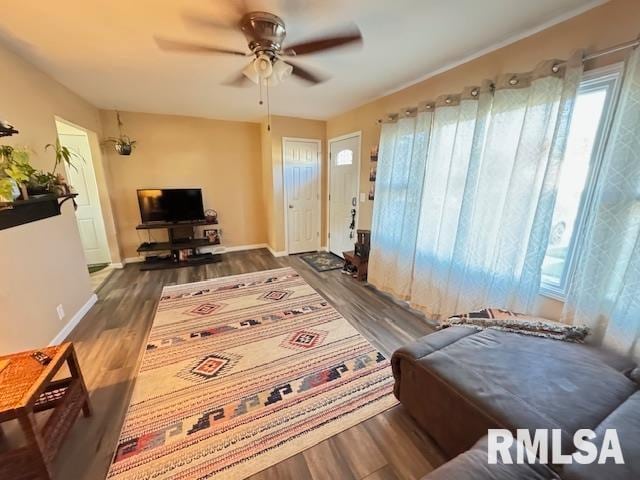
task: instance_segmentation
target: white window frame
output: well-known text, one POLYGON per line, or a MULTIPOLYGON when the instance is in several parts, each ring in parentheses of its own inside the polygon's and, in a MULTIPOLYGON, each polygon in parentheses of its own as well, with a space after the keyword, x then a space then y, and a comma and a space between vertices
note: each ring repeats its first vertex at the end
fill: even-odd
POLYGON ((588 176, 577 214, 571 240, 569 246, 562 276, 559 285, 546 283, 542 279, 539 293, 544 296, 565 302, 568 291, 569 284, 575 272, 578 258, 581 252, 582 242, 589 213, 592 209, 593 200, 613 117, 619 94, 624 68, 624 63, 617 63, 606 67, 591 70, 584 73, 578 92, 582 93, 602 88, 605 84, 609 87, 593 148, 588 176))

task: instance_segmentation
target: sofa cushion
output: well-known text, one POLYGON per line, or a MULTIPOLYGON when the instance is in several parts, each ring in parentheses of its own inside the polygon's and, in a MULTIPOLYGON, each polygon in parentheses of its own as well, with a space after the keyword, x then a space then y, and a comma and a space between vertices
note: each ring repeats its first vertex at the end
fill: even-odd
MULTIPOLYGON (((544 465, 538 464, 516 464, 504 465, 498 456, 498 463, 491 466, 488 462, 487 437, 483 437, 469 450, 461 454, 424 477, 422 480, 546 480, 555 480, 559 478, 554 472, 544 465)), ((516 458, 516 450, 514 445, 511 449, 512 458, 516 458)))
POLYGON ((434 439, 447 455, 452 457, 468 449, 491 428, 506 428, 512 430, 519 428, 560 428, 563 432, 563 451, 573 451, 573 432, 582 428, 594 429, 615 409, 638 389, 638 385, 620 371, 629 364, 586 345, 561 342, 494 330, 476 331, 461 327, 451 327, 425 337, 393 354, 392 365, 396 379, 395 394, 416 420, 434 439))
POLYGON ((612 459, 608 459, 607 463, 586 465, 575 463, 564 467, 563 478, 570 480, 617 480, 640 479, 640 392, 636 392, 606 418, 595 430, 597 436, 594 442, 598 447, 599 452, 601 448, 604 432, 608 429, 616 429, 625 462, 624 465, 615 464, 612 459))

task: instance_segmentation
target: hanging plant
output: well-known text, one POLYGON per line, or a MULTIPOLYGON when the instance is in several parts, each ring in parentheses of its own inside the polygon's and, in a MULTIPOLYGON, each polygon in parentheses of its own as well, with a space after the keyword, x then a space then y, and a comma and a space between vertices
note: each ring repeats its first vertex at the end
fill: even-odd
POLYGON ((104 140, 103 144, 113 144, 116 152, 120 155, 126 156, 130 156, 136 144, 136 140, 132 140, 129 136, 123 133, 123 124, 120 117, 120 113, 116 112, 119 133, 119 137, 110 137, 104 140))

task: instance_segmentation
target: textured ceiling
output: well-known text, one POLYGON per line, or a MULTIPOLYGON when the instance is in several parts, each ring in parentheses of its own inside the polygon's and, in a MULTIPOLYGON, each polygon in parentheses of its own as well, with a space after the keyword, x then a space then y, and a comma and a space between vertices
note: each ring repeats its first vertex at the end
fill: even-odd
MULTIPOLYGON (((98 107, 144 112, 178 114, 227 119, 255 120, 265 115, 265 108, 258 105, 258 87, 243 89, 220 85, 240 71, 249 60, 241 57, 170 54, 159 50, 152 39, 154 34, 235 49, 247 49, 241 32, 187 27, 179 14, 184 11, 197 12, 219 19, 230 19, 233 15, 232 0, 110 0, 106 2, 91 0, 59 0, 55 2, 23 0, 3 4, 0 20, 0 41, 98 107)), ((297 58, 300 64, 331 76, 327 83, 310 87, 292 78, 271 90, 271 111, 275 114, 309 118, 327 118, 417 80, 445 66, 578 13, 601 2, 590 0, 320 0, 247 0, 251 9, 268 11, 281 16, 287 25, 289 42, 296 42, 354 22, 361 28, 365 44, 358 48, 349 48, 297 58)))

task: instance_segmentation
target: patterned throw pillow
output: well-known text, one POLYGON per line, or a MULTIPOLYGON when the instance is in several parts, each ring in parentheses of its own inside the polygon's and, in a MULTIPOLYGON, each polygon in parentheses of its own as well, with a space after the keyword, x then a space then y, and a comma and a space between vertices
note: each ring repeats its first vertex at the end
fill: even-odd
POLYGON ((570 325, 542 318, 499 309, 488 308, 478 311, 453 316, 441 323, 441 328, 446 328, 452 326, 462 326, 482 330, 487 328, 571 342, 582 343, 589 333, 589 327, 578 325, 570 325))

